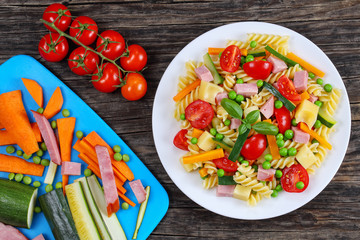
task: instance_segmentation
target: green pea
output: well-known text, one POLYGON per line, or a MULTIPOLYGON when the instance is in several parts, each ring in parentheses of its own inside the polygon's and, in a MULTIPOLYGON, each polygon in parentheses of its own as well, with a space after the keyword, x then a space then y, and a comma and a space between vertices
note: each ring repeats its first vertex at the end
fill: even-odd
POLYGON ((316 120, 315 124, 314 125, 315 130, 316 129, 320 128, 322 124, 320 120, 316 120))
POLYGON ((45 143, 43 141, 40 146, 40 147, 43 151, 47 151, 47 148, 45 143))
POLYGON ((253 41, 250 42, 250 46, 251 48, 255 48, 257 46, 257 42, 253 40, 253 41))
POLYGON ((319 78, 316 80, 317 84, 322 85, 323 83, 323 79, 319 78))
POLYGON ((42 157, 44 153, 42 149, 40 149, 36 152, 37 156, 42 157))
POLYGON ((88 177, 92 175, 92 170, 91 170, 87 168, 84 170, 84 174, 87 178, 88 177))
POLYGON ((42 159, 41 161, 41 165, 45 166, 49 166, 50 162, 48 159, 42 159))
POLYGON ((230 119, 226 119, 224 122, 225 127, 226 126, 230 126, 231 122, 231 120, 230 119))
POLYGON ((54 119, 52 122, 51 120, 51 127, 54 129, 56 129, 57 125, 57 123, 54 119))
POLYGON ((218 169, 217 171, 217 175, 220 177, 223 177, 225 173, 223 169, 218 169))
POLYGON ((44 110, 43 108, 38 108, 37 111, 38 113, 43 114, 44 110))
POLYGON ((291 147, 291 148, 288 149, 288 155, 290 156, 294 156, 298 153, 297 152, 296 148, 291 147))
POLYGON ((275 108, 278 109, 282 108, 283 106, 283 102, 282 102, 278 100, 276 100, 274 104, 275 108))
POLYGON ((278 191, 274 190, 273 191, 271 195, 271 197, 275 198, 276 197, 278 196, 278 191))
POLYGON ((21 150, 17 150, 16 153, 18 156, 23 156, 23 152, 21 150))
POLYGON ((254 164, 256 165, 253 165, 252 167, 256 173, 258 170, 258 165, 254 164))
POLYGON ((281 178, 283 174, 281 170, 276 170, 275 175, 276 178, 281 178))
POLYGON ((324 86, 324 90, 327 92, 331 92, 333 87, 332 86, 331 84, 325 84, 324 86))
POLYGON ((320 107, 322 107, 323 103, 324 102, 322 102, 318 100, 317 101, 316 100, 314 104, 320 107))
POLYGON ((114 159, 117 161, 121 161, 123 158, 123 156, 119 153, 115 153, 114 155, 114 159))
POLYGON ((15 151, 15 147, 11 146, 7 146, 6 148, 6 152, 10 154, 14 153, 15 151))
POLYGON ((291 122, 292 126, 297 126, 297 122, 295 118, 294 119, 293 118, 291 122))
POLYGON ((51 185, 46 185, 45 190, 47 192, 49 192, 53 190, 53 186, 51 185))
POLYGON ((282 133, 279 133, 276 135, 276 139, 279 140, 283 140, 284 137, 282 133))
POLYGON ((62 115, 65 117, 69 117, 70 115, 70 111, 67 109, 63 109, 62 111, 62 115))
POLYGON ((271 161, 272 159, 272 155, 270 154, 266 154, 264 157, 265 161, 271 161))
POLYGON ((125 154, 123 156, 123 160, 126 162, 128 162, 130 159, 129 155, 125 154))
POLYGON ((264 82, 262 80, 258 80, 257 82, 257 86, 258 88, 262 87, 264 82))
POLYGON ((315 139, 313 139, 312 142, 312 144, 317 143, 319 143, 319 141, 315 139))
POLYGON ((277 140, 276 142, 279 148, 283 147, 285 143, 284 140, 277 140))
POLYGON ((264 169, 270 169, 271 167, 271 163, 268 161, 266 161, 262 163, 263 170, 264 169))
POLYGON ((120 153, 121 151, 121 147, 119 145, 115 145, 114 147, 113 145, 113 151, 116 153, 120 153))
POLYGON ((23 178, 23 174, 19 174, 19 173, 15 175, 15 181, 17 182, 21 182, 23 178))
POLYGON ((38 206, 37 205, 34 209, 35 214, 36 213, 40 213, 42 211, 40 207, 38 206))
POLYGON ((285 148, 281 148, 279 151, 280 155, 285 157, 286 156, 288 155, 288 150, 285 148))
POLYGON ((191 139, 191 143, 193 144, 197 144, 198 143, 198 139, 194 137, 191 139))
POLYGON ((264 181, 258 181, 260 182, 264 185, 266 185, 266 182, 264 181))
POLYGON ((289 129, 285 131, 284 136, 288 139, 292 139, 294 135, 294 134, 293 130, 289 129))
POLYGON ((217 144, 216 147, 216 149, 220 149, 221 147, 221 146, 217 144))
POLYGON ((241 103, 243 100, 244 102, 244 98, 245 99, 243 95, 237 95, 235 100, 236 102, 241 103))
POLYGON ((301 190, 302 189, 305 187, 304 183, 301 181, 300 181, 296 183, 296 188, 301 190))
POLYGON ((37 188, 41 186, 41 183, 38 181, 34 181, 33 184, 33 186, 37 188))
POLYGON ((254 61, 254 59, 253 55, 247 55, 245 61, 248 62, 254 61))
POLYGON ((24 176, 23 179, 24 184, 28 185, 31 184, 32 180, 31 177, 27 176, 24 176))
POLYGON ((27 160, 31 158, 30 157, 33 155, 27 155, 25 152, 23 155, 23 158, 27 160))
POLYGON ((244 161, 244 157, 243 156, 239 156, 238 160, 239 162, 244 161))
POLYGON ((204 180, 209 177, 208 176, 208 175, 207 175, 203 177, 200 178, 204 180))
POLYGON ((238 78, 236 82, 238 84, 243 84, 244 82, 242 78, 238 78))
POLYGON ((282 186, 279 184, 278 184, 275 189, 275 190, 279 192, 283 190, 282 186))
POLYGON ((129 204, 125 202, 123 202, 121 206, 123 210, 127 210, 129 208, 129 204))
POLYGON ((56 189, 62 188, 63 187, 62 182, 57 182, 55 186, 56 189))
POLYGON ((9 180, 13 180, 15 177, 15 173, 9 173, 8 178, 9 180))
POLYGON ((222 140, 224 137, 224 135, 219 133, 217 133, 215 137, 217 140, 222 140))
POLYGON ((241 161, 241 164, 247 166, 245 167, 249 166, 249 162, 245 160, 241 161))
POLYGON ((79 139, 83 138, 84 134, 82 131, 78 130, 77 132, 76 130, 76 137, 79 139))
POLYGON ((217 134, 217 130, 215 128, 211 128, 210 130, 210 134, 214 136, 217 134))
POLYGON ((232 100, 236 99, 237 93, 233 90, 231 91, 230 91, 228 95, 230 100, 231 98, 232 100))
POLYGON ((186 117, 184 113, 180 115, 180 119, 183 120, 187 119, 186 118, 186 117))
POLYGON ((315 76, 315 74, 311 72, 309 72, 308 75, 312 80, 315 76))
POLYGON ((34 156, 33 158, 33 162, 36 164, 40 164, 41 162, 41 158, 38 156, 34 156))

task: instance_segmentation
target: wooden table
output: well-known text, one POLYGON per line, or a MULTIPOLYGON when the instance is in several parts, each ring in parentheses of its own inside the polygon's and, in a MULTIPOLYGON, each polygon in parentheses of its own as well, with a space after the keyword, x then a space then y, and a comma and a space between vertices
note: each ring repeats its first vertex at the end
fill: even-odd
POLYGON ((39 20, 45 8, 53 2, 46 0, 42 1, 0 0, 0 64, 16 54, 27 54, 37 59, 62 80, 108 123, 134 151, 164 186, 170 196, 170 207, 165 217, 151 235, 150 239, 211 239, 230 238, 241 239, 357 239, 360 235, 360 183, 359 143, 360 145, 360 97, 358 88, 360 83, 360 0, 312 1, 214 1, 179 0, 147 1, 99 1, 87 0, 62 2, 68 6, 74 16, 87 15, 95 19, 101 30, 112 29, 119 31, 129 42, 142 45, 149 55, 148 68, 144 73, 148 82, 148 92, 142 100, 134 102, 127 101, 121 96, 120 91, 110 94, 103 94, 94 89, 88 78, 75 75, 69 70, 66 61, 55 63, 46 62, 39 55, 37 48, 40 38, 48 32, 39 20), (189 42, 201 34, 213 28, 238 21, 261 21, 278 24, 294 30, 308 38, 320 47, 329 57, 337 68, 348 90, 352 111, 352 126, 351 141, 344 161, 335 177, 327 187, 312 201, 299 209, 284 216, 262 221, 248 221, 236 220, 217 215, 197 205, 182 193, 172 182, 162 166, 155 149, 151 130, 152 108, 155 92, 164 71, 176 54, 189 42))

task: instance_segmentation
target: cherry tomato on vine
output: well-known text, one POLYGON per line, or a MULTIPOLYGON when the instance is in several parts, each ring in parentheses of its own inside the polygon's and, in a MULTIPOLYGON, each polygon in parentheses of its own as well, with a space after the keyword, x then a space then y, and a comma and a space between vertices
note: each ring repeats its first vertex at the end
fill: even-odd
MULTIPOLYGON (((98 27, 96 23, 92 18, 85 16, 78 16, 72 23, 70 27, 70 31, 69 32, 70 36, 75 37, 82 43, 87 46, 93 43, 96 39, 98 31, 98 27)), ((79 45, 78 43, 74 42, 75 44, 79 45)))
POLYGON ((283 173, 281 179, 281 185, 283 189, 287 192, 298 192, 296 193, 302 192, 308 187, 309 181, 309 177, 307 172, 305 168, 300 164, 295 164, 290 167, 286 167, 283 171, 283 173), (297 186, 296 186, 298 182, 302 182, 300 190, 297 186))
POLYGON ((241 154, 245 159, 254 160, 260 157, 265 150, 267 145, 267 143, 266 136, 261 134, 256 134, 246 140, 241 150, 241 154))
POLYGON ((267 61, 257 60, 254 61, 251 61, 244 64, 243 66, 243 70, 244 70, 246 74, 255 79, 266 79, 270 74, 273 68, 273 64, 267 61))
POLYGON ((39 43, 38 48, 40 55, 46 60, 52 62, 57 62, 63 60, 67 54, 69 49, 68 41, 65 37, 61 36, 57 33, 50 33, 42 37, 39 43))
POLYGON ((147 83, 145 79, 141 74, 137 73, 128 73, 125 79, 126 79, 126 84, 121 88, 121 92, 123 97, 128 100, 133 101, 137 100, 141 98, 146 94, 147 88, 147 83))
POLYGON ((220 65, 223 70, 229 72, 235 72, 239 67, 241 60, 241 52, 239 48, 235 45, 229 45, 222 53, 220 59, 220 65))
POLYGON ((224 157, 222 158, 214 159, 213 162, 216 166, 217 168, 222 169, 227 172, 236 172, 238 167, 236 162, 234 162, 230 160, 226 157, 224 157))
POLYGON ((99 64, 99 59, 98 55, 92 52, 87 50, 83 47, 78 47, 71 53, 68 59, 68 64, 72 72, 73 72, 78 75, 84 75, 93 73, 97 68, 99 64))
POLYGON ((194 128, 202 129, 209 125, 212 120, 214 116, 214 111, 210 104, 207 102, 200 100, 196 100, 187 106, 185 110, 185 116, 186 118, 194 128))
POLYGON ((101 65, 99 69, 96 69, 93 76, 92 77, 92 82, 95 88, 101 92, 103 92, 107 93, 115 91, 118 87, 121 84, 120 79, 122 76, 121 72, 119 70, 114 64, 110 63, 106 63, 102 65, 101 65))
POLYGON ((96 42, 96 50, 101 53, 106 57, 112 60, 114 60, 122 55, 125 49, 125 41, 121 34, 115 31, 111 30, 107 30, 103 32, 102 32, 98 38, 96 42))
POLYGON ((145 66, 147 62, 147 55, 145 50, 140 45, 134 44, 129 46, 128 45, 129 56, 125 57, 121 57, 120 60, 121 65, 125 70, 130 71, 141 71, 145 66))
POLYGON ((278 89, 281 94, 286 98, 291 101, 301 101, 301 97, 300 94, 297 93, 294 85, 292 81, 285 75, 284 75, 280 77, 278 81, 278 89))
POLYGON ((275 108, 274 109, 275 117, 278 124, 279 132, 283 134, 284 134, 286 130, 290 129, 291 125, 291 120, 290 111, 284 106, 279 109, 275 108))
POLYGON ((187 139, 186 135, 188 131, 187 129, 183 129, 179 131, 174 138, 173 143, 177 148, 188 151, 188 146, 187 139))
MULTIPOLYGON (((54 3, 54 4, 49 5, 46 9, 43 14, 42 19, 48 22, 53 23, 54 21, 55 27, 59 28, 62 32, 66 31, 69 26, 71 22, 71 14, 67 7, 62 4, 58 3, 54 3)), ((44 24, 46 28, 53 32, 57 32, 53 28, 45 24, 44 24)))

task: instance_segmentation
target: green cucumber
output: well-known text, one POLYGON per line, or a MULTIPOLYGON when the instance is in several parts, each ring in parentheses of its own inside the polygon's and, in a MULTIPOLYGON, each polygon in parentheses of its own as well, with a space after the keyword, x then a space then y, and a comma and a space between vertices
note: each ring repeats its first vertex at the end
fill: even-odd
POLYGON ((55 239, 60 240, 66 240, 68 239, 79 240, 79 237, 67 202, 64 196, 62 189, 56 189, 39 197, 39 202, 42 210, 48 222, 55 239))
POLYGON ((0 222, 17 227, 30 228, 32 223, 34 208, 37 196, 38 189, 34 187, 13 181, 5 179, 0 179, 0 222))
POLYGON ((335 125, 337 121, 331 116, 327 114, 324 108, 325 107, 321 107, 319 110, 317 119, 324 125, 329 128, 330 128, 335 125))
POLYGON ((52 185, 56 172, 57 168, 58 165, 51 161, 49 166, 47 172, 44 182, 46 184, 52 185))
POLYGON ((80 239, 95 240, 100 240, 101 238, 89 208, 80 182, 75 182, 65 186, 66 195, 68 200, 69 205, 75 224, 80 239))
POLYGON ((227 144, 223 141, 215 138, 212 138, 212 140, 213 140, 222 148, 229 153, 232 151, 232 147, 227 144))
POLYGON ((275 50, 268 45, 265 48, 265 49, 276 57, 282 60, 288 64, 292 66, 294 66, 298 64, 298 63, 286 57, 275 50))
POLYGON ((289 111, 291 112, 297 107, 292 102, 287 99, 282 95, 281 94, 277 89, 270 84, 266 82, 264 82, 263 85, 267 90, 280 100, 289 111))
POLYGON ((266 56, 266 53, 264 48, 260 48, 262 49, 248 50, 248 53, 246 54, 251 55, 254 57, 257 57, 266 56))
POLYGON ((220 84, 223 83, 224 80, 218 72, 209 54, 207 52, 203 57, 204 63, 207 68, 208 68, 212 75, 214 79, 214 83, 216 84, 220 84))
POLYGON ((250 131, 250 128, 247 128, 245 132, 238 136, 238 137, 233 148, 233 149, 230 154, 228 158, 230 160, 234 162, 237 160, 240 154, 242 148, 245 142, 250 131))
POLYGON ((139 211, 138 216, 134 233, 132 239, 136 239, 137 237, 138 232, 140 227, 143 220, 144 215, 146 210, 147 205, 150 193, 150 186, 147 186, 145 189, 146 193, 146 197, 145 201, 141 203, 139 211))
POLYGON ((218 185, 236 185, 237 183, 233 180, 233 176, 221 176, 223 177, 218 177, 218 185))

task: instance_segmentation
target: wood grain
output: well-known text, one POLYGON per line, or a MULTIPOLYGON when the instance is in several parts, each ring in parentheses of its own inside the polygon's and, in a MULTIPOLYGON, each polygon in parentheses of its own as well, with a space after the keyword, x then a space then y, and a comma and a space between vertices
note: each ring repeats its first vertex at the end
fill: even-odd
POLYGON ((226 239, 230 238, 261 239, 358 239, 360 235, 360 202, 359 197, 360 161, 360 97, 358 89, 360 85, 360 0, 304 1, 271 0, 219 1, 180 0, 114 1, 75 0, 64 2, 75 16, 85 15, 90 16, 98 23, 100 30, 111 29, 119 31, 129 42, 142 45, 149 55, 148 68, 144 73, 148 82, 148 92, 142 101, 130 102, 123 99, 119 91, 111 94, 100 94, 92 86, 87 77, 80 77, 72 74, 65 61, 58 63, 45 62, 38 54, 37 45, 40 38, 48 32, 39 21, 45 8, 54 1, 39 1, 0 0, 0 64, 15 55, 26 54, 34 57, 42 63, 74 91, 110 125, 134 151, 165 187, 170 196, 170 207, 168 213, 151 235, 149 239, 226 239), (352 110, 352 126, 351 139, 347 154, 339 171, 329 185, 313 200, 299 209, 286 215, 267 220, 257 221, 243 221, 222 217, 204 209, 193 202, 180 191, 172 182, 161 165, 154 146, 151 129, 152 108, 155 92, 162 74, 175 55, 188 43, 204 32, 222 25, 241 21, 262 21, 282 25, 300 33, 315 43, 327 54, 338 70, 347 88, 352 110))

